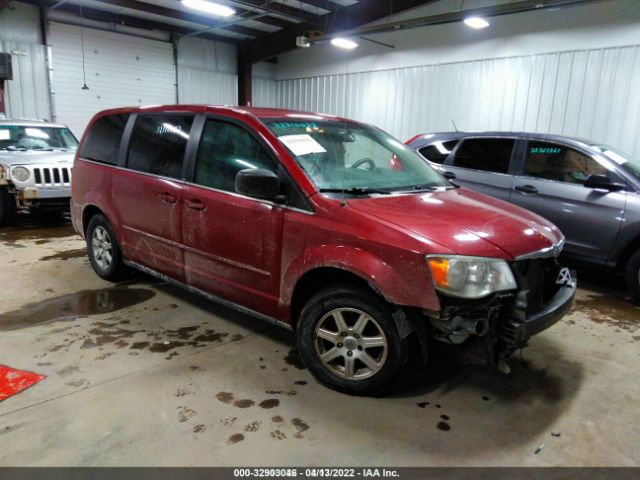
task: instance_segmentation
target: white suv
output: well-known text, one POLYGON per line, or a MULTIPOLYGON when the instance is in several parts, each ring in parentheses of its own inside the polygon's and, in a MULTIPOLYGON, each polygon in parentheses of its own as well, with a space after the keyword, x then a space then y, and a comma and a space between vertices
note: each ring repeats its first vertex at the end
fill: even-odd
POLYGON ((44 121, 20 120, 0 120, 0 225, 8 223, 17 211, 54 210, 63 211, 69 209, 71 173, 74 157, 78 142, 74 135, 65 125, 49 123, 44 121))

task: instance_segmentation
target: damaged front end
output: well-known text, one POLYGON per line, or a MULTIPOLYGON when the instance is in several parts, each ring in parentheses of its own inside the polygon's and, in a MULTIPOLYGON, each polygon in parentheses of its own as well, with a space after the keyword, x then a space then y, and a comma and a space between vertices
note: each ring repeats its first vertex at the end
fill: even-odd
POLYGON ((502 371, 509 372, 505 360, 516 350, 524 347, 530 337, 548 328, 559 320, 569 311, 574 299, 576 288, 575 277, 569 269, 561 267, 555 257, 549 258, 528 258, 509 263, 518 287, 515 291, 494 293, 483 299, 471 300, 439 294, 442 309, 436 314, 425 312, 430 321, 430 333, 432 338, 450 346, 446 349, 453 360, 468 363, 497 365, 502 371))

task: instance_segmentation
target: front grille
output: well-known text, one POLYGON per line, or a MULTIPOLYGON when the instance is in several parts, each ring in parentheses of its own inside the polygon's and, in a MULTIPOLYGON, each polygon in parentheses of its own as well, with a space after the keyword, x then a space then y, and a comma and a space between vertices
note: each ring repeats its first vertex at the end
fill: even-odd
POLYGON ((521 290, 526 291, 526 306, 525 310, 527 315, 535 314, 557 293, 559 286, 556 282, 560 268, 555 258, 538 258, 534 259, 523 260, 515 262, 514 266, 518 283, 521 290))
POLYGON ((34 167, 33 169, 34 179, 36 186, 47 187, 69 187, 71 178, 71 168, 67 167, 34 167))

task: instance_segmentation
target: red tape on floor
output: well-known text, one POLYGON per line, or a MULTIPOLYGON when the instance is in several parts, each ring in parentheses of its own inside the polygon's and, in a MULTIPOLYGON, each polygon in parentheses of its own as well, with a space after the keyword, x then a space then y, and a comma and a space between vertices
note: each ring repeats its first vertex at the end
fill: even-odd
POLYGON ((32 372, 17 370, 4 365, 0 365, 0 402, 30 387, 44 379, 45 376, 32 372))

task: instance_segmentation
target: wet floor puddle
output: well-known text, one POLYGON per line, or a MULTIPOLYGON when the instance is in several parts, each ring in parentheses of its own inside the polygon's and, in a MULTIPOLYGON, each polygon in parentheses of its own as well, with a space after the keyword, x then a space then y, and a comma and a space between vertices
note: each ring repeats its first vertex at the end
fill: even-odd
POLYGON ((111 287, 103 289, 86 290, 75 293, 52 298, 26 305, 17 310, 4 313, 0 313, 0 331, 9 331, 57 322, 74 321, 77 317, 110 313, 147 301, 155 295, 154 291, 142 288, 111 287))
POLYGON ((46 224, 42 225, 33 224, 12 226, 0 229, 0 242, 10 246, 20 246, 20 241, 36 241, 37 244, 45 244, 57 239, 74 236, 77 235, 71 224, 58 224, 51 226, 46 224))
POLYGON ((594 322, 607 324, 632 332, 640 327, 640 308, 626 301, 614 297, 608 296, 593 295, 589 294, 584 298, 575 299, 574 310, 582 313, 594 322))
POLYGON ((82 247, 84 248, 75 249, 64 251, 57 252, 53 254, 45 256, 40 258, 41 261, 58 260, 67 260, 75 258, 82 258, 87 257, 87 253, 86 248, 82 247))

